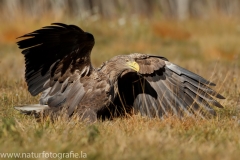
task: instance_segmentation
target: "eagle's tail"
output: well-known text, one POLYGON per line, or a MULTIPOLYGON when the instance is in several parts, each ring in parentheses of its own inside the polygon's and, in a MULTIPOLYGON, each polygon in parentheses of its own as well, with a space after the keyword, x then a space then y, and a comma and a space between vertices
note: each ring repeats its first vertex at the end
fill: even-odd
POLYGON ((29 105, 20 106, 14 107, 14 108, 22 113, 29 115, 30 114, 37 114, 46 110, 48 110, 51 108, 47 105, 35 104, 31 104, 29 105))

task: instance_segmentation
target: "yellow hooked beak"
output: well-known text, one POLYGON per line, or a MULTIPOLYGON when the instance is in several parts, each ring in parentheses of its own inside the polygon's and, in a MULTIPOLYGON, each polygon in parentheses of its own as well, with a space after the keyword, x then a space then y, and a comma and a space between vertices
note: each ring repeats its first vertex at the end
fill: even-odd
POLYGON ((127 65, 132 69, 138 72, 140 67, 139 68, 138 62, 137 64, 134 60, 133 62, 127 62, 127 65))

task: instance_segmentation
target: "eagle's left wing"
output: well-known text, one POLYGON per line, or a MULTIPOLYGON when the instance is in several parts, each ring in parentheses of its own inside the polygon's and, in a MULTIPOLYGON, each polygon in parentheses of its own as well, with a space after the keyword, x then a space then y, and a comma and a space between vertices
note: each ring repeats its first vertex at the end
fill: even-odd
POLYGON ((181 67, 170 62, 164 57, 147 55, 141 54, 132 54, 132 56, 139 65, 139 75, 133 73, 129 73, 125 75, 119 79, 119 91, 123 102, 127 105, 132 105, 135 111, 139 111, 143 115, 151 117, 160 117, 171 114, 179 116, 186 115, 192 116, 193 115, 198 115, 202 117, 211 114, 215 115, 215 110, 210 106, 214 106, 222 108, 223 106, 214 98, 224 99, 224 97, 209 87, 215 85, 200 76, 181 67), (131 82, 129 81, 131 78, 131 82))

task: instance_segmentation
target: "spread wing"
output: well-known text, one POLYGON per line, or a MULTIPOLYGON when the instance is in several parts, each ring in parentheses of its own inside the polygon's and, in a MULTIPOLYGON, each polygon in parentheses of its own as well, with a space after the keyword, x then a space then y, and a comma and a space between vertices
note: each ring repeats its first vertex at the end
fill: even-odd
POLYGON ((25 57, 25 77, 28 87, 29 92, 34 96, 45 90, 50 87, 54 88, 54 92, 52 89, 52 94, 53 94, 61 89, 65 90, 68 83, 72 83, 78 79, 80 75, 85 75, 91 72, 92 67, 90 60, 90 54, 92 49, 94 45, 94 38, 92 34, 85 32, 77 26, 73 25, 68 25, 60 23, 54 23, 50 26, 47 26, 28 34, 21 36, 22 40, 17 43, 20 49, 25 49, 21 52, 25 57))
POLYGON ((214 109, 210 106, 214 106, 222 108, 221 104, 214 99, 216 98, 223 99, 225 98, 209 87, 215 85, 198 75, 172 63, 168 61, 163 57, 154 56, 137 54, 132 54, 132 56, 139 65, 140 69, 139 72, 140 76, 135 73, 128 73, 122 76, 119 80, 119 91, 121 96, 121 100, 124 102, 126 106, 132 105, 135 111, 139 111, 143 115, 151 117, 160 117, 171 114, 179 116, 186 115, 191 116, 195 114, 203 117, 210 114, 215 114, 214 109))

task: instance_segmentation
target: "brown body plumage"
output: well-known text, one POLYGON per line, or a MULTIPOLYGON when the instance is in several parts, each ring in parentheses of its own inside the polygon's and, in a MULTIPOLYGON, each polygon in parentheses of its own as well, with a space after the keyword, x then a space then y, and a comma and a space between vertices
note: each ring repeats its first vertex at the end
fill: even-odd
POLYGON ((39 105, 35 105, 16 108, 24 112, 28 112, 46 110, 51 110, 54 112, 65 109, 69 117, 75 114, 79 115, 82 119, 88 119, 92 122, 97 120, 98 117, 106 118, 110 118, 132 112, 138 112, 149 117, 163 117, 172 114, 179 116, 187 115, 190 116, 197 115, 203 117, 207 114, 216 114, 210 105, 222 107, 213 97, 222 99, 224 98, 209 87, 214 84, 197 75, 170 62, 164 57, 136 53, 128 55, 121 55, 114 57, 103 64, 100 68, 96 69, 92 67, 90 59, 90 54, 94 44, 94 37, 89 33, 85 32, 77 26, 57 23, 25 35, 20 38, 26 38, 18 42, 19 48, 24 50, 21 52, 25 55, 26 69, 25 76, 29 91, 33 96, 43 92, 39 105))

